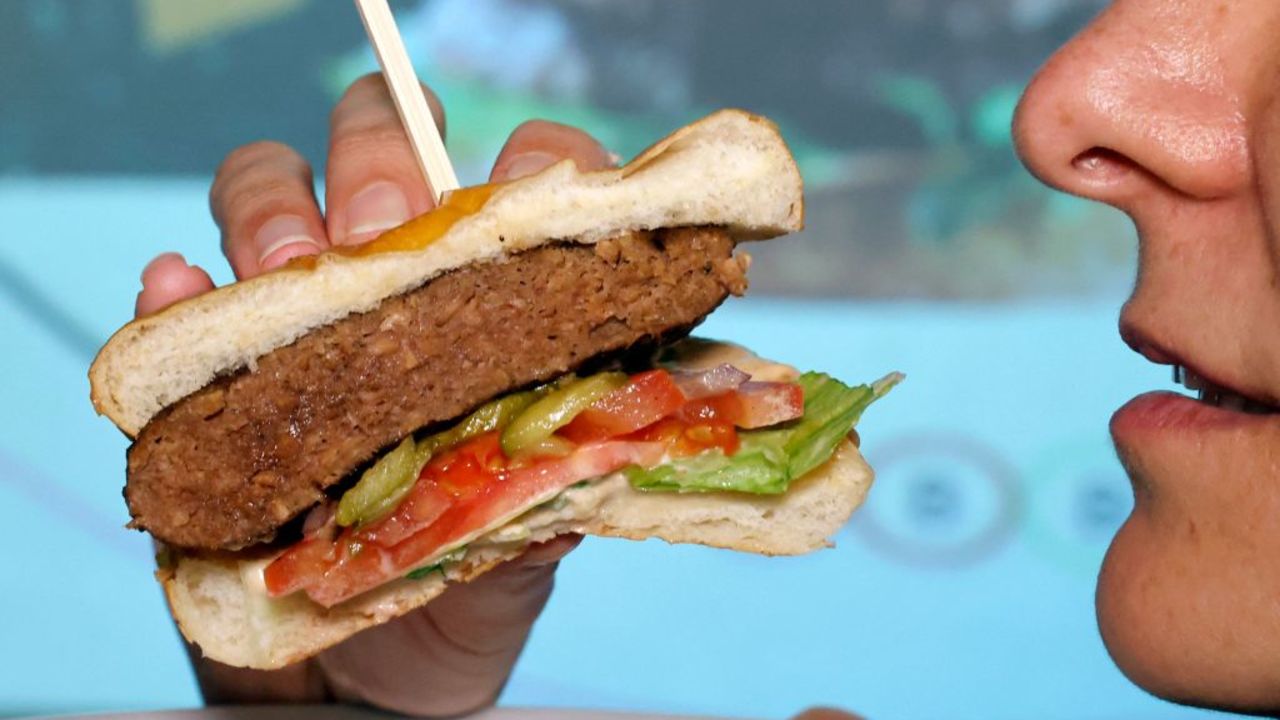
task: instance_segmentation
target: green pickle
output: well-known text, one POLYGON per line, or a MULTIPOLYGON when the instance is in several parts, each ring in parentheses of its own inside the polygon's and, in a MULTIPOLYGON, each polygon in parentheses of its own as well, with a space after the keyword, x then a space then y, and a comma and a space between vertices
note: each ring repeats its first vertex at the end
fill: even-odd
POLYGON ((501 446, 506 456, 511 457, 524 450, 539 446, 549 439, 555 431, 572 421, 577 415, 604 396, 625 384, 627 380, 626 374, 619 372, 604 372, 589 377, 562 384, 558 382, 551 391, 530 405, 508 424, 501 437, 501 446))
POLYGON ((457 425, 447 430, 428 437, 418 443, 418 455, 422 466, 437 452, 452 447, 472 438, 507 426, 527 408, 550 391, 550 386, 543 386, 536 389, 513 394, 492 401, 482 406, 457 425))
POLYGON ((395 507, 412 488, 421 467, 417 462, 416 444, 410 436, 393 450, 379 460, 363 474, 358 482, 342 496, 338 506, 337 523, 342 526, 368 523, 379 518, 395 507))
POLYGON ((550 392, 551 385, 532 390, 513 394, 485 404, 452 428, 435 434, 415 443, 411 436, 366 471, 355 485, 342 496, 338 507, 337 520, 340 526, 365 525, 382 518, 396 508, 413 487, 422 469, 434 454, 485 433, 504 427, 538 399, 550 392))

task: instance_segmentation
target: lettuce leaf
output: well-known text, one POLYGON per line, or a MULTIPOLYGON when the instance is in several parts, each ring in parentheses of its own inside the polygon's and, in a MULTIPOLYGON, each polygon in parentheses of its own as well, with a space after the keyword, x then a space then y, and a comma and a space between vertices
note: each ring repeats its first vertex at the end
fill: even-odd
POLYGON ((740 432, 741 449, 731 457, 717 450, 677 460, 649 469, 633 467, 625 471, 630 483, 637 490, 665 492, 717 492, 730 491, 757 494, 782 494, 792 482, 829 460, 841 440, 854 426, 869 405, 884 395, 904 378, 900 373, 893 373, 870 385, 848 386, 825 374, 810 372, 801 375, 797 382, 804 388, 805 410, 803 418, 771 428, 740 432))

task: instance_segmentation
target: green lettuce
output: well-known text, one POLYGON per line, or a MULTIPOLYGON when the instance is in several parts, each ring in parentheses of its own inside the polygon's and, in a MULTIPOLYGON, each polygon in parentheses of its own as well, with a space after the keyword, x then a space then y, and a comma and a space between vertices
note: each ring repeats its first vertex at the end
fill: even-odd
POLYGON ((801 375, 797 382, 804 388, 805 408, 803 418, 775 427, 741 432, 739 451, 730 457, 717 450, 674 461, 649 469, 631 467, 626 472, 630 484, 638 490, 676 492, 715 492, 730 491, 757 494, 783 494, 792 482, 830 459, 840 441, 854 426, 869 405, 884 395, 904 378, 900 373, 893 373, 870 385, 848 386, 825 374, 810 372, 801 375))

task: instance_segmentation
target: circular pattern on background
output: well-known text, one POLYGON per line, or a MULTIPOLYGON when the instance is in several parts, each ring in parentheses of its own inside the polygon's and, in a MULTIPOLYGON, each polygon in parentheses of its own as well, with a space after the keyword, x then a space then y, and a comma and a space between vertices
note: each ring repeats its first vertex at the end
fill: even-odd
POLYGON ((1091 576, 1095 576, 1111 540, 1133 508, 1132 490, 1104 435, 1066 439, 1055 444, 1040 454, 1028 469, 1027 480, 1030 493, 1025 533, 1028 544, 1033 551, 1056 565, 1073 572, 1091 576))
POLYGON ((1017 471, 995 449, 973 437, 946 431, 921 431, 903 435, 877 446, 867 457, 878 476, 867 502, 854 518, 849 528, 872 549, 903 564, 933 568, 956 568, 976 564, 999 552, 1017 532, 1023 512, 1023 499, 1017 471))

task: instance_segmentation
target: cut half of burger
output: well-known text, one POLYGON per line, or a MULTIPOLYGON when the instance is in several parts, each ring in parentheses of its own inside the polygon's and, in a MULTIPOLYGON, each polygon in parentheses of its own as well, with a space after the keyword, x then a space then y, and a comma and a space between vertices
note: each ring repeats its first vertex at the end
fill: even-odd
POLYGON ((745 291, 747 258, 736 245, 798 230, 802 222, 802 182, 792 157, 771 122, 742 112, 722 111, 677 131, 620 169, 582 173, 568 160, 521 181, 456 191, 441 207, 355 250, 334 252, 183 302, 123 327, 105 346, 90 371, 94 404, 132 438, 125 494, 135 527, 150 532, 164 547, 159 575, 182 632, 214 660, 243 667, 279 668, 424 604, 453 582, 466 581, 558 534, 575 533, 696 543, 771 555, 798 554, 824 547, 865 496, 872 474, 848 436, 866 406, 898 382, 897 374, 862 387, 764 360, 737 346, 684 337, 729 295, 745 291))

